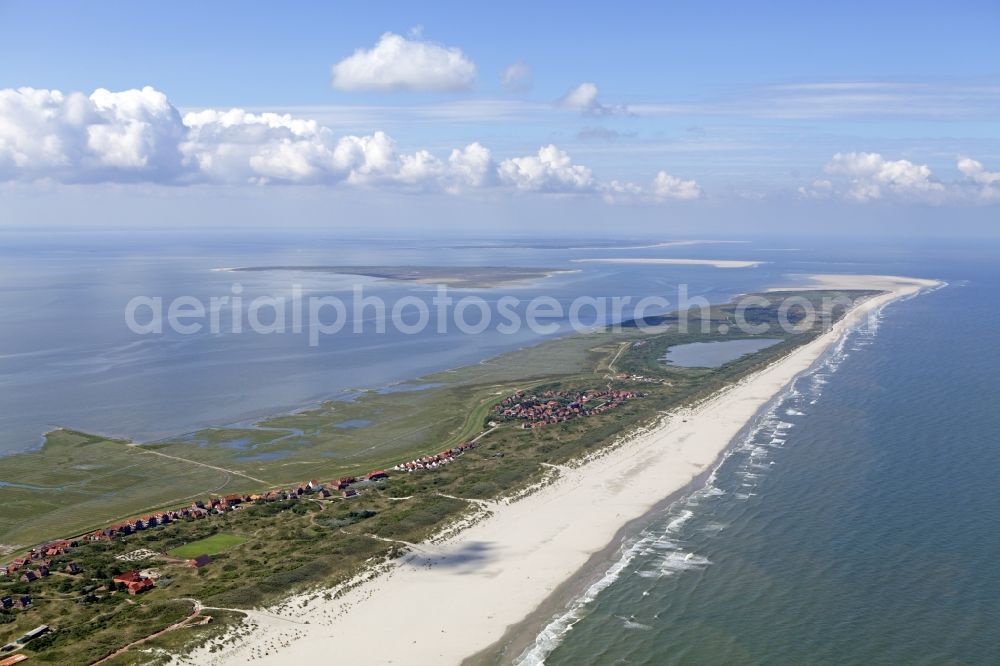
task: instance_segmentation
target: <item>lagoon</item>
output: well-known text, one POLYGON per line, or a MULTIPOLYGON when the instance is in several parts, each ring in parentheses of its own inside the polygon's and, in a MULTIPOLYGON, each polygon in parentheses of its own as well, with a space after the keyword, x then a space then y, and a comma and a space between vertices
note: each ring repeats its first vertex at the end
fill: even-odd
POLYGON ((697 342, 678 345, 669 348, 662 360, 671 365, 682 367, 715 368, 749 354, 760 351, 782 341, 774 338, 757 338, 749 339, 731 340, 719 342, 697 342))

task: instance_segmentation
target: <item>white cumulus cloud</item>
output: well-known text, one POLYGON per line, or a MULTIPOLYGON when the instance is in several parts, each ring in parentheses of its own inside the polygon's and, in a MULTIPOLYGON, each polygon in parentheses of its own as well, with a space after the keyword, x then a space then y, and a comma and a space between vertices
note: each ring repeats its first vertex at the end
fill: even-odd
POLYGON ((958 159, 957 166, 958 170, 967 178, 981 185, 987 185, 1000 184, 1000 172, 993 172, 987 171, 982 163, 976 160, 966 157, 958 159))
POLYGON ((139 90, 113 92, 103 89, 95 90, 89 97, 79 93, 64 94, 59 91, 28 88, 0 90, 0 175, 46 177, 69 181, 81 181, 107 178, 125 180, 174 174, 182 167, 176 148, 185 131, 180 115, 163 94, 149 86, 139 90))
POLYGON ((829 175, 844 176, 849 180, 848 197, 860 201, 866 201, 883 198, 887 194, 902 198, 919 199, 934 199, 945 192, 943 184, 934 180, 931 170, 927 165, 919 165, 906 160, 887 160, 877 153, 852 153, 836 153, 824 169, 829 175))
POLYGON ((601 185, 601 192, 604 199, 609 203, 661 203, 668 200, 694 200, 702 197, 703 193, 701 188, 695 180, 685 180, 661 170, 647 186, 615 180, 601 185))
POLYGON ((371 49, 358 49, 350 56, 332 66, 332 84, 334 88, 350 91, 370 90, 383 91, 408 90, 413 91, 456 91, 471 88, 476 75, 476 66, 458 48, 448 47, 431 42, 405 38, 387 31, 371 49))
POLYGON ((599 90, 596 84, 591 82, 584 82, 569 91, 555 103, 560 107, 575 110, 584 115, 592 116, 627 115, 631 113, 625 105, 609 106, 602 104, 599 100, 599 90))
POLYGON ((477 142, 475 142, 462 149, 453 149, 448 160, 451 177, 460 184, 471 187, 481 187, 495 184, 497 180, 496 165, 493 161, 491 151, 477 142))
POLYGON ((501 181, 522 190, 552 192, 591 191, 595 189, 596 182, 590 169, 585 166, 574 164, 565 152, 550 144, 540 148, 537 154, 507 159, 501 162, 498 170, 501 181))
POLYGON ((1000 201, 1000 172, 987 170, 982 163, 977 160, 967 157, 962 157, 957 162, 957 168, 968 181, 980 186, 973 194, 974 198, 987 202, 1000 201))
POLYGON ((651 188, 653 197, 661 200, 666 199, 689 200, 700 198, 703 192, 695 180, 684 180, 660 170, 654 178, 651 188))

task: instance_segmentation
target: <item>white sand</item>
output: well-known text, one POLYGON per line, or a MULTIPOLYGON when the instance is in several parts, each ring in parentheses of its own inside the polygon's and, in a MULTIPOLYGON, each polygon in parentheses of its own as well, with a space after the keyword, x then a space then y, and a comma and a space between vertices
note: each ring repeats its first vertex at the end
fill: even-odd
POLYGON ((746 260, 724 260, 702 259, 680 259, 658 258, 609 258, 603 259, 598 258, 594 259, 576 259, 571 261, 578 263, 626 264, 690 265, 702 265, 720 268, 750 268, 758 266, 766 262, 746 260))
POLYGON ((859 305, 827 333, 693 409, 679 411, 665 418, 660 426, 640 434, 603 457, 573 469, 561 469, 560 479, 518 502, 494 508, 492 516, 439 545, 424 545, 391 567, 389 573, 355 588, 336 600, 296 598, 282 610, 253 614, 254 627, 251 636, 214 654, 204 651, 191 656, 197 664, 236 664, 253 663, 454 664, 498 641, 509 627, 528 617, 557 586, 583 567, 591 555, 605 549, 622 525, 646 513, 659 501, 684 486, 714 464, 743 426, 767 403, 844 334, 886 303, 935 285, 934 281, 878 276, 816 276, 817 286, 890 290, 859 305))

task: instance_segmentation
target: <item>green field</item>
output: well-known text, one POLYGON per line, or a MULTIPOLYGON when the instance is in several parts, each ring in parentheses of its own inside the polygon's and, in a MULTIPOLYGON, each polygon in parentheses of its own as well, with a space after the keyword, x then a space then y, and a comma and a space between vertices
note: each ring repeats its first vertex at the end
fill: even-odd
POLYGON ((237 535, 224 533, 220 533, 170 550, 166 553, 173 557, 191 559, 203 555, 213 556, 226 551, 245 542, 247 538, 237 535))

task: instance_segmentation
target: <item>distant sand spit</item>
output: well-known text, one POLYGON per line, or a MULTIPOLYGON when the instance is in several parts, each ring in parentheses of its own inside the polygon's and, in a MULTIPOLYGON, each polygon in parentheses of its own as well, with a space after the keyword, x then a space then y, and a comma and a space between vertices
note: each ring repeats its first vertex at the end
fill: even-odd
POLYGON ((752 268, 767 262, 748 260, 726 260, 704 259, 681 259, 659 258, 599 258, 597 259, 576 259, 571 261, 578 263, 625 264, 651 264, 674 265, 701 265, 727 269, 738 268, 752 268))
POLYGON ((518 502, 488 506, 493 515, 441 543, 416 545, 411 553, 389 566, 388 572, 328 601, 316 594, 294 598, 278 608, 251 613, 253 632, 213 653, 204 648, 183 662, 202 664, 267 664, 318 663, 334 658, 339 662, 363 664, 456 664, 490 646, 505 645, 512 635, 530 635, 548 620, 536 612, 564 582, 572 579, 596 555, 606 549, 622 526, 646 514, 665 498, 687 487, 715 464, 741 429, 767 404, 846 333, 884 305, 938 284, 934 281, 884 276, 812 276, 817 288, 835 287, 886 291, 859 304, 827 332, 756 373, 722 391, 694 408, 672 411, 656 427, 637 433, 604 455, 572 468, 559 468, 559 479, 518 502))

